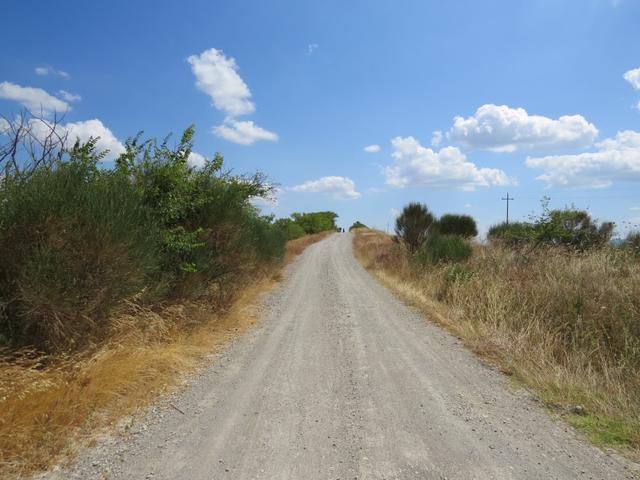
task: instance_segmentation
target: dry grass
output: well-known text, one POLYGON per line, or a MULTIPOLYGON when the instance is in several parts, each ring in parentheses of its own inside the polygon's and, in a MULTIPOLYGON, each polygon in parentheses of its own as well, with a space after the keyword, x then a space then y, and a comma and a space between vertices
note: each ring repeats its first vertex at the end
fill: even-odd
POLYGON ((542 250, 526 256, 498 247, 475 246, 474 256, 463 265, 417 269, 399 246, 382 232, 362 231, 356 237, 354 243, 359 260, 387 286, 406 300, 422 309, 433 319, 463 339, 469 347, 521 383, 533 388, 548 405, 565 415, 569 406, 582 405, 588 415, 566 415, 570 422, 584 430, 595 443, 619 448, 637 459, 640 451, 640 270, 640 264, 621 252, 609 249, 576 255, 554 249, 542 250))
MULTIPOLYGON (((232 338, 252 326, 256 320, 253 313, 257 299, 274 285, 279 272, 264 272, 262 276, 240 290, 232 304, 222 311, 212 311, 209 305, 173 305, 154 311, 132 302, 119 313, 109 340, 99 347, 70 357, 40 356, 33 352, 5 353, 0 359, 0 478, 16 477, 45 469, 72 453, 72 446, 85 441, 97 432, 115 424, 118 420, 147 405, 159 395, 174 389, 183 375, 196 369, 205 357, 218 350, 232 338)), ((326 233, 297 239, 287 245, 287 261, 291 260, 311 244, 324 238, 326 233)))

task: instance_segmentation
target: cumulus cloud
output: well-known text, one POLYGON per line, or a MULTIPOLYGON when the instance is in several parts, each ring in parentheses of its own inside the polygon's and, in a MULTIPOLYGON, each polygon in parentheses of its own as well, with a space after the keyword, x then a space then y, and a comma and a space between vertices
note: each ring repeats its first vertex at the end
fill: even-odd
POLYGON ((63 90, 59 90, 57 93, 59 97, 63 99, 68 102, 76 102, 81 100, 82 98, 80 95, 71 93, 67 91, 63 90))
POLYGON ((314 180, 307 181, 299 185, 292 187, 291 190, 298 192, 324 193, 329 195, 336 199, 342 200, 355 199, 359 198, 361 195, 356 189, 355 183, 350 178, 339 176, 327 176, 314 180))
MULTIPOLYGON (((96 144, 97 151, 109 151, 105 157, 106 160, 112 160, 125 151, 125 147, 105 125, 98 119, 86 120, 88 121, 71 122, 64 124, 55 125, 56 133, 61 137, 66 135, 67 139, 66 143, 67 147, 71 146, 78 140, 83 143, 88 141, 91 138, 99 138, 96 144)), ((54 125, 44 120, 36 119, 31 119, 30 124, 31 132, 36 139, 44 140, 54 127, 54 125)))
POLYGON ((19 103, 29 110, 35 113, 41 111, 46 115, 56 112, 63 113, 71 109, 70 105, 63 100, 51 95, 43 89, 31 87, 25 87, 9 82, 5 81, 0 83, 0 98, 14 101, 19 103))
POLYGON ((216 135, 229 141, 243 145, 249 145, 254 143, 259 140, 278 141, 278 135, 255 125, 253 121, 242 121, 228 120, 224 124, 213 128, 213 130, 216 135))
POLYGON ((86 142, 91 138, 99 138, 96 145, 98 150, 108 150, 109 152, 105 158, 109 160, 112 160, 125 151, 125 147, 115 136, 110 129, 105 126, 100 120, 95 119, 77 122, 71 122, 61 126, 68 134, 68 139, 71 143, 78 139, 82 142, 86 142))
POLYGON ((635 90, 640 90, 640 68, 636 68, 628 71, 622 76, 635 90))
POLYGON ((255 112, 255 106, 251 100, 251 93, 248 87, 238 73, 238 68, 235 59, 226 57, 221 50, 212 48, 197 55, 191 55, 187 59, 196 78, 196 86, 212 98, 213 106, 231 116, 244 115, 255 112))
POLYGON ((196 79, 196 86, 202 91, 211 97, 214 107, 227 115, 223 124, 213 128, 213 132, 218 136, 232 142, 244 145, 250 145, 259 140, 277 141, 278 137, 276 134, 256 125, 253 121, 238 121, 236 117, 253 113, 256 105, 251 101, 251 93, 247 85, 238 73, 238 67, 235 59, 226 57, 221 50, 211 48, 198 55, 190 55, 187 60, 196 79))
POLYGON ((477 109, 475 114, 467 118, 456 116, 452 127, 447 134, 449 140, 469 149, 480 149, 501 152, 513 152, 519 149, 544 150, 550 150, 583 147, 590 146, 598 135, 597 128, 580 115, 561 116, 558 120, 536 115, 530 115, 522 108, 514 108, 504 105, 500 106, 491 104, 486 104, 477 109))
POLYGON ((367 153, 376 153, 380 152, 381 149, 379 145, 375 144, 371 145, 364 147, 364 151, 367 153))
POLYGON ((307 50, 306 54, 309 56, 313 54, 315 50, 317 50, 319 46, 317 43, 312 43, 307 46, 307 50))
POLYGON ((512 183, 503 170, 489 168, 479 168, 473 163, 468 161, 464 153, 455 147, 445 147, 437 152, 429 148, 423 147, 414 137, 396 137, 391 142, 393 149, 393 164, 383 169, 388 185, 401 188, 409 186, 416 186, 438 188, 450 188, 464 190, 473 190, 477 187, 502 186, 512 183))
POLYGON ((189 155, 187 159, 187 164, 192 167, 197 168, 203 168, 206 162, 206 158, 202 155, 196 152, 192 151, 189 155))
POLYGON ((431 140, 431 145, 434 147, 438 147, 441 143, 443 139, 443 132, 439 130, 433 132, 431 140))
POLYGON ((607 139, 597 144, 597 151, 568 155, 557 155, 529 158, 525 161, 528 167, 544 171, 537 179, 546 182, 548 186, 561 187, 589 187, 594 188, 611 186, 615 181, 640 181, 640 132, 630 131, 618 132, 615 138, 607 139))
POLYGON ((55 69, 51 67, 45 67, 41 66, 35 68, 35 73, 40 76, 55 75, 68 79, 70 78, 70 74, 65 71, 55 69))

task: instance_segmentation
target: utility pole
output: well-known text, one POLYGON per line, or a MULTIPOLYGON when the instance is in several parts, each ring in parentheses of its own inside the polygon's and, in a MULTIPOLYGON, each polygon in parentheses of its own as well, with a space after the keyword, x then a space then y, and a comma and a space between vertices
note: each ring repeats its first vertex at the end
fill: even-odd
POLYGON ((506 201, 506 223, 508 226, 509 222, 509 202, 514 200, 514 198, 509 196, 509 194, 507 191, 507 196, 502 198, 503 201, 506 201))

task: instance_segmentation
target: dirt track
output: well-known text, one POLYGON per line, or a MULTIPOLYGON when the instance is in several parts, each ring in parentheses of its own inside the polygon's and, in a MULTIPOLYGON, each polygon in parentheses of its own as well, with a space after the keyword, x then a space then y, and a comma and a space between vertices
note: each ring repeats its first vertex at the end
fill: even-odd
POLYGON ((178 395, 157 405, 138 430, 124 439, 108 439, 83 454, 72 471, 50 475, 54 478, 85 478, 170 479, 528 479, 614 479, 633 478, 623 462, 580 441, 572 430, 551 418, 528 393, 510 388, 502 375, 483 365, 453 338, 398 301, 366 273, 351 254, 351 235, 337 234, 309 248, 290 268, 281 286, 265 300, 263 318, 257 327, 234 342, 193 380, 193 385, 178 395))

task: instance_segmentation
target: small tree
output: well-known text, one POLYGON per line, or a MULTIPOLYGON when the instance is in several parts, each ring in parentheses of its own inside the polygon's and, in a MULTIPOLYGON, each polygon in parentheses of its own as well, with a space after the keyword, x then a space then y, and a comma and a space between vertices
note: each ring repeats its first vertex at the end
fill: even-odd
POLYGON ((368 228, 367 226, 359 221, 356 221, 350 226, 349 231, 352 231, 353 229, 364 228, 368 228))
POLYGON ((447 235, 453 235, 460 236, 464 238, 474 238, 478 233, 476 223, 472 216, 466 215, 446 214, 442 216, 438 222, 438 229, 440 234, 447 235))
POLYGON ((396 234, 401 240, 412 254, 421 246, 429 233, 435 222, 435 218, 426 205, 416 202, 412 202, 405 206, 403 210, 396 220, 395 230, 396 234))

